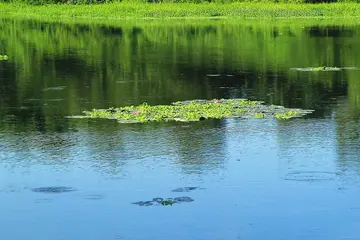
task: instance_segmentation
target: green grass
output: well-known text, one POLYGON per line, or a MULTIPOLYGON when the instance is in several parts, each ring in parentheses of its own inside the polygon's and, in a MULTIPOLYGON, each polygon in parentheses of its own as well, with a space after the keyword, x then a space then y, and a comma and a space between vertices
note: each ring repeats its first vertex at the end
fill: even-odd
POLYGON ((199 4, 189 3, 160 3, 156 4, 136 2, 125 2, 121 3, 112 3, 93 5, 80 5, 64 4, 60 5, 52 4, 39 6, 13 3, 0 3, 0 16, 13 16, 39 18, 69 18, 106 19, 122 19, 161 18, 230 18, 253 19, 287 18, 347 18, 360 17, 360 4, 351 3, 313 4, 255 3, 248 3, 242 2, 221 4, 223 3, 203 3, 199 4))

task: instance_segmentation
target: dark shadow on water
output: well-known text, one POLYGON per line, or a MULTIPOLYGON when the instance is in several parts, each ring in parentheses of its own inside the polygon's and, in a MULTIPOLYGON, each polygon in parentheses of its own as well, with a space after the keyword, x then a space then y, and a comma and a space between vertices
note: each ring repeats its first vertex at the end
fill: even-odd
POLYGON ((190 192, 196 190, 203 189, 205 188, 195 187, 180 187, 182 188, 177 188, 172 190, 172 192, 190 192))
POLYGON ((335 37, 333 38, 340 37, 349 37, 349 38, 353 37, 356 33, 353 28, 349 27, 337 26, 332 26, 322 27, 314 26, 312 27, 307 27, 305 28, 305 32, 311 37, 335 37))

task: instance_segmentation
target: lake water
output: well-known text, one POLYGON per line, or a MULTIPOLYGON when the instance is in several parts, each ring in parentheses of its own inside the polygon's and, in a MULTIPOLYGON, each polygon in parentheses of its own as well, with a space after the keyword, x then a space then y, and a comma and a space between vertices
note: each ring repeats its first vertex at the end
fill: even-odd
POLYGON ((120 239, 124 240, 171 239, 191 240, 274 239, 360 239, 360 70, 346 70, 335 72, 297 72, 289 69, 321 66, 360 67, 360 24, 355 23, 339 25, 341 21, 328 22, 316 21, 276 22, 240 21, 154 21, 89 23, 80 21, 63 23, 28 20, 0 19, 0 54, 8 54, 9 60, 0 63, 0 239, 19 240, 120 239), (246 98, 284 106, 314 109, 314 113, 304 118, 287 121, 254 119, 250 120, 232 119, 202 121, 197 123, 158 123, 122 125, 115 122, 65 118, 71 115, 79 115, 84 110, 122 106, 146 102, 150 104, 169 104, 173 101, 214 98, 246 98), (157 197, 165 198, 190 197, 193 201, 164 206, 157 204, 142 206, 132 203, 142 201, 149 201, 157 197))

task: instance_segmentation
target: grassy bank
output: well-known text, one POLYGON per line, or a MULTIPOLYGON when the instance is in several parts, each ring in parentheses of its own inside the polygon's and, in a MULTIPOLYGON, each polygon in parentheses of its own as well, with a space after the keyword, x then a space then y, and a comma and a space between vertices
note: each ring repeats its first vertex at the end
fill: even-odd
POLYGON ((53 5, 55 4, 36 6, 32 5, 9 3, 0 3, 0 16, 47 18, 81 18, 104 19, 129 19, 152 18, 236 18, 245 19, 296 18, 347 18, 360 17, 360 4, 351 3, 312 4, 252 3, 230 3, 226 4, 214 3, 205 4, 179 3, 161 3, 157 4, 145 3, 112 3, 96 5, 72 5, 68 4, 60 5, 53 5))

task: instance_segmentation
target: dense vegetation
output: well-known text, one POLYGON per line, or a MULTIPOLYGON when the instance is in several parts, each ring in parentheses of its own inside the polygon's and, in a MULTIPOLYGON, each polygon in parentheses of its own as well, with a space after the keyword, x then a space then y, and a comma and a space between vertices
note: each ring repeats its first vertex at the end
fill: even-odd
POLYGON ((93 4, 116 3, 173 3, 193 3, 197 4, 208 3, 218 3, 222 4, 227 3, 250 3, 252 2, 257 3, 261 2, 262 3, 325 3, 344 2, 348 3, 349 2, 353 2, 357 3, 359 0, 259 0, 202 0, 0 0, 0 2, 21 3, 25 3, 34 5, 49 4, 93 4))
POLYGON ((285 120, 297 117, 302 117, 313 112, 312 110, 294 109, 285 108, 281 106, 271 105, 272 106, 262 105, 262 102, 242 99, 223 99, 203 100, 196 99, 198 100, 177 101, 169 105, 156 105, 152 106, 146 103, 136 106, 129 106, 117 108, 101 109, 93 109, 89 111, 84 111, 85 115, 75 116, 71 116, 71 118, 102 119, 116 120, 120 123, 137 123, 160 122, 178 121, 179 122, 190 122, 201 121, 209 119, 221 119, 229 117, 254 118, 275 118, 279 120, 285 120))
POLYGON ((74 18, 105 19, 126 19, 130 18, 134 19, 145 18, 237 18, 302 18, 351 18, 360 16, 360 5, 356 3, 339 3, 317 4, 254 3, 238 2, 226 4, 218 3, 203 4, 183 3, 179 4, 169 3, 154 4, 150 3, 132 2, 126 2, 122 3, 115 3, 91 5, 55 4, 45 5, 13 4, 0 3, 0 15, 5 16, 13 16, 49 19, 56 17, 57 19, 74 18))

